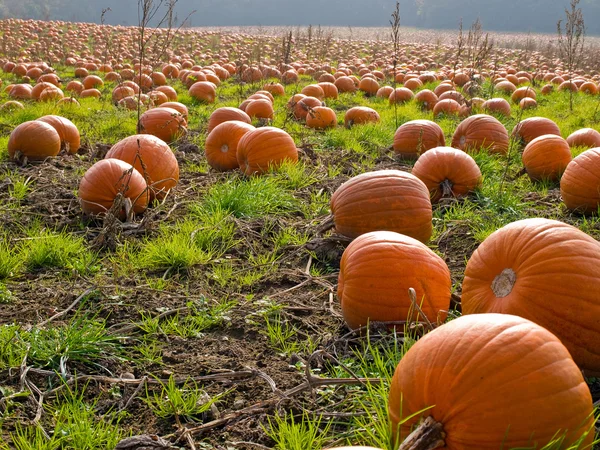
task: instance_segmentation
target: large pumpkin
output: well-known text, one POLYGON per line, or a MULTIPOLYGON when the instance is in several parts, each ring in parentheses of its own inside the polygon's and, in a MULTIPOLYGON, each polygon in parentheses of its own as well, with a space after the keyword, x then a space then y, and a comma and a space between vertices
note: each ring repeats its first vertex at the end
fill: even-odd
POLYGON ((359 175, 352 178, 340 186, 334 193, 331 199, 331 210, 334 217, 335 228, 340 233, 351 238, 355 238, 362 234, 373 231, 392 231, 407 235, 425 243, 430 239, 432 232, 432 208, 428 190, 424 183, 413 175, 397 170, 380 170, 359 175))
POLYGON ((425 321, 414 307, 409 297, 408 288, 413 288, 416 292, 417 302, 423 313, 431 323, 440 323, 444 321, 450 306, 451 286, 450 272, 444 261, 420 241, 398 233, 386 231, 376 231, 363 234, 357 238, 347 247, 342 256, 338 281, 338 294, 343 316, 349 328, 354 329, 364 326, 373 321, 425 321))
POLYGON ((550 119, 542 117, 530 117, 532 118, 525 119, 518 123, 513 129, 511 135, 525 145, 527 144, 537 137, 548 134, 553 134, 559 136, 561 135, 558 125, 550 119))
POLYGON ((576 211, 585 214, 596 213, 600 205, 600 147, 587 150, 579 155, 570 162, 564 172, 560 182, 561 196, 568 209, 576 211))
POLYGON ((240 139, 248 132, 255 130, 255 127, 248 123, 241 121, 233 120, 229 120, 217 125, 209 134, 206 139, 205 146, 206 158, 209 165, 214 169, 220 171, 226 171, 233 170, 239 167, 237 156, 237 150, 240 139))
POLYGON ((569 145, 567 141, 560 136, 552 135, 543 135, 533 140, 525 146, 522 156, 522 160, 525 168, 528 174, 533 181, 545 180, 554 181, 558 181, 572 159, 569 145))
POLYGON ((286 161, 298 162, 298 153, 294 141, 288 133, 278 128, 268 126, 253 130, 245 134, 238 142, 237 155, 238 164, 243 173, 248 175, 265 173, 272 168, 276 168, 286 161))
POLYGON ((419 119, 410 121, 403 124, 397 129, 394 136, 393 145, 394 152, 406 159, 415 159, 423 153, 432 148, 445 146, 445 141, 444 132, 438 124, 432 121, 419 119))
POLYGON ((185 121, 182 115, 175 109, 164 107, 159 107, 148 110, 141 115, 138 125, 138 133, 143 134, 151 134, 161 139, 167 143, 172 142, 185 133, 185 121))
POLYGON ((413 168, 411 173, 424 182, 430 193, 432 202, 437 202, 443 197, 458 197, 466 195, 482 185, 482 175, 480 170, 473 158, 465 152, 449 147, 438 147, 429 150, 419 157, 413 168))
POLYGON ((198 81, 190 86, 188 92, 190 96, 196 100, 208 103, 214 103, 216 96, 216 85, 209 81, 198 81))
POLYGON ((229 121, 240 121, 251 125, 251 118, 247 113, 243 111, 238 108, 230 107, 222 107, 217 109, 213 112, 209 118, 207 132, 209 133, 218 125, 224 122, 229 121))
POLYGON ((424 438, 421 446, 403 448, 442 448, 450 450, 491 450, 521 448, 541 448, 566 431, 565 442, 560 448, 566 448, 588 432, 584 445, 591 445, 594 436, 591 394, 580 372, 563 344, 547 330, 523 318, 505 314, 483 314, 461 317, 451 321, 427 334, 411 347, 399 362, 391 382, 388 406, 393 429, 399 441, 404 440, 422 417, 427 419, 421 426, 424 438))
POLYGON ((61 142, 61 148, 65 149, 69 153, 74 154, 80 149, 80 134, 74 123, 63 117, 55 115, 47 115, 36 120, 50 124, 58 132, 61 142))
MULTIPOLYGON (((110 209, 119 193, 131 201, 134 213, 141 213, 146 209, 149 199, 147 184, 143 176, 129 164, 118 159, 111 158, 98 161, 88 169, 82 178, 79 187, 78 194, 82 211, 89 215, 97 215, 105 213, 110 209)), ((124 218, 126 214, 125 207, 116 213, 120 218, 124 218)))
POLYGON ((316 129, 320 129, 333 128, 337 126, 337 119, 336 114, 334 110, 328 107, 324 106, 318 106, 309 110, 309 111, 306 117, 306 123, 307 127, 316 129))
POLYGON ((600 262, 600 244, 588 235, 573 226, 549 219, 536 218, 514 222, 492 233, 473 254, 467 265, 463 284, 462 309, 464 314, 493 312, 518 315, 538 323, 561 339, 578 365, 591 373, 600 373, 600 348, 597 344, 600 340, 600 278, 597 273, 600 262))
POLYGON ((168 191, 175 187, 179 179, 179 168, 177 160, 170 148, 163 140, 151 135, 132 135, 116 143, 106 154, 106 158, 114 158, 119 159, 133 165, 135 169, 143 175, 148 185, 152 197, 162 199, 168 191))
POLYGON ((466 151, 476 151, 487 150, 492 153, 507 154, 509 145, 509 138, 508 133, 502 123, 492 116, 482 114, 478 114, 469 117, 461 122, 454 132, 451 146, 466 151))
POLYGON ((568 136, 567 141, 570 147, 584 147, 591 148, 600 147, 600 132, 594 129, 590 128, 584 128, 578 130, 574 132, 568 136))
POLYGON ((48 157, 56 156, 60 152, 61 146, 61 141, 60 136, 54 127, 44 122, 38 121, 28 121, 17 126, 11 133, 7 145, 10 158, 16 158, 22 156, 26 157, 30 160, 42 160, 48 157))

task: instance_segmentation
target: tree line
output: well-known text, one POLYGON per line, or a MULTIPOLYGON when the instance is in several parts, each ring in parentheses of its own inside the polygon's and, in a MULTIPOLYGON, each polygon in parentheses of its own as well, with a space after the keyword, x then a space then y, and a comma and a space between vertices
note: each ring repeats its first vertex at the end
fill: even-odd
MULTIPOLYGON (((176 14, 180 22, 191 12, 196 11, 189 17, 187 26, 262 26, 277 25, 290 26, 316 24, 324 26, 388 26, 390 16, 395 6, 395 0, 330 0, 326 2, 318 0, 200 0, 177 0, 176 14)), ((557 20, 564 17, 564 10, 568 5, 568 0, 400 0, 401 25, 422 28, 445 29, 456 29, 462 17, 464 24, 470 24, 479 16, 484 29, 498 31, 541 32, 555 33, 557 20)), ((0 0, 0 18, 9 17, 91 22, 99 22, 102 9, 111 8, 105 17, 106 23, 116 25, 136 25, 138 21, 137 0, 95 0, 86 2, 79 0, 0 0)), ((600 16, 600 2, 596 0, 582 0, 581 5, 586 20, 587 34, 600 35, 600 21, 594 20, 600 16)))

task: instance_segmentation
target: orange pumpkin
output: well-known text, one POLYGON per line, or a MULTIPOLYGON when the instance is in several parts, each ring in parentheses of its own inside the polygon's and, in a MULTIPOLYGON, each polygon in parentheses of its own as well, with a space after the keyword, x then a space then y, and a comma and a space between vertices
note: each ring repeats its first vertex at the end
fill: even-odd
POLYGON ((548 134, 552 134, 560 136, 560 130, 556 123, 549 119, 542 117, 532 117, 523 120, 514 127, 511 135, 526 145, 534 139, 540 136, 548 134))
POLYGON ((600 147, 587 150, 576 157, 567 165, 560 182, 561 195, 564 202, 568 209, 585 214, 597 213, 600 203, 600 147))
POLYGON ((494 98, 487 100, 483 103, 482 108, 485 112, 499 114, 510 118, 511 112, 511 107, 507 100, 503 98, 494 98))
POLYGON ((522 87, 517 89, 512 93, 511 98, 513 102, 518 103, 523 99, 526 98, 531 98, 535 100, 536 98, 536 94, 532 87, 526 86, 528 87, 522 87))
POLYGON ((304 97, 299 100, 293 107, 293 113, 295 118, 299 120, 305 120, 310 110, 317 107, 324 105, 320 100, 314 97, 304 97))
POLYGON ((245 111, 248 116, 252 118, 265 119, 273 119, 274 111, 272 102, 268 99, 257 99, 250 102, 246 107, 245 111))
POLYGON ((349 109, 345 114, 344 119, 344 123, 347 128, 351 128, 354 124, 376 123, 380 122, 380 117, 378 113, 373 109, 368 107, 358 106, 349 109))
POLYGON ((317 84, 312 84, 304 87, 301 91, 301 93, 307 96, 313 97, 317 98, 321 100, 323 99, 325 94, 324 93, 323 89, 317 84))
POLYGON ((334 84, 337 88, 339 92, 339 93, 354 92, 357 90, 357 86, 356 86, 351 78, 347 76, 341 76, 335 80, 334 84))
POLYGON ((419 106, 425 110, 433 110, 434 106, 439 100, 435 93, 428 89, 425 89, 418 92, 415 96, 415 100, 419 106))
POLYGON ((461 110, 461 106, 456 100, 447 98, 449 99, 439 100, 434 107, 433 110, 434 117, 444 114, 445 115, 458 115, 461 110))
POLYGON ((165 107, 158 107, 147 111, 142 114, 138 123, 138 134, 151 134, 161 139, 167 143, 170 143, 185 133, 185 122, 182 115, 174 109, 165 107))
POLYGON ((179 179, 179 168, 177 160, 170 148, 164 141, 152 135, 142 134, 130 136, 116 143, 107 153, 105 158, 115 158, 126 162, 134 167, 139 173, 143 175, 150 190, 151 198, 163 199, 168 191, 175 187, 179 179))
POLYGON ((209 81, 198 81, 190 86, 188 92, 191 97, 198 101, 209 103, 214 103, 216 96, 216 85, 209 81))
POLYGON ((407 88, 401 87, 402 88, 397 88, 388 96, 389 104, 402 103, 408 102, 414 98, 413 92, 407 88))
POLYGON ((568 165, 571 161, 571 154, 568 142, 560 136, 552 135, 543 135, 531 141, 525 148, 522 155, 522 160, 525 168, 530 178, 534 181, 546 180, 553 181, 558 181, 568 165))
POLYGON ((581 448, 590 448, 594 436, 591 394, 580 372, 563 344, 549 331, 525 319, 506 314, 481 314, 461 317, 447 323, 427 334, 416 342, 400 360, 391 382, 388 404, 393 433, 397 441, 405 439, 421 418, 428 419, 421 424, 421 446, 412 448, 444 448, 450 450, 496 450, 502 448, 540 448, 559 437, 566 431, 564 449, 588 433, 581 448))
POLYGON ((269 170, 278 168, 284 161, 298 162, 298 154, 296 146, 290 135, 283 130, 273 127, 268 126, 253 130, 245 134, 238 142, 237 156, 239 167, 245 175, 261 174, 265 173, 269 170))
POLYGON ((408 173, 396 170, 380 170, 359 175, 352 178, 340 186, 334 193, 331 199, 331 210, 334 217, 335 228, 339 233, 352 238, 371 231, 392 231, 407 235, 425 243, 430 239, 432 232, 432 210, 429 192, 425 184, 416 177, 408 173))
POLYGON ((220 171, 226 171, 233 170, 239 167, 237 156, 237 150, 239 141, 244 135, 250 131, 255 130, 255 127, 244 121, 232 120, 228 120, 217 125, 211 130, 206 139, 205 146, 206 158, 209 165, 214 169, 220 171))
POLYGON ((208 134, 218 125, 224 122, 229 121, 240 121, 251 125, 251 119, 249 115, 245 112, 237 108, 231 107, 222 107, 217 109, 213 112, 209 118, 207 130, 208 134))
POLYGON ((466 151, 472 151, 477 152, 485 149, 492 153, 507 154, 509 145, 509 137, 507 131, 502 123, 492 116, 482 114, 478 114, 469 117, 461 122, 454 132, 451 146, 466 151))
POLYGON ((338 97, 338 89, 333 82, 321 82, 317 84, 320 86, 324 93, 324 97, 322 98, 328 98, 337 99, 338 97))
POLYGON ((411 173, 421 180, 427 187, 430 193, 432 202, 437 202, 443 197, 463 197, 482 185, 482 175, 480 170, 473 158, 465 152, 449 147, 438 147, 429 150, 422 154, 414 165, 411 173))
POLYGON ((590 128, 583 128, 572 133, 567 139, 567 141, 570 147, 584 147, 591 148, 600 147, 600 132, 594 129, 590 128))
POLYGON ((28 99, 32 98, 32 87, 27 84, 14 84, 8 94, 10 98, 21 99, 28 99))
POLYGON ((333 109, 323 106, 317 106, 309 111, 306 117, 306 124, 309 128, 320 129, 331 128, 336 127, 337 123, 337 119, 335 111, 333 109))
POLYGON ((514 222, 492 233, 472 255, 466 267, 462 297, 462 309, 464 314, 472 314, 492 312, 517 315, 528 319, 542 326, 557 336, 568 349, 575 362, 590 375, 600 373, 600 350, 595 343, 600 342, 600 299, 598 295, 600 284, 597 268, 600 263, 600 244, 594 239, 575 227, 553 220, 536 218, 514 222))
POLYGON ((58 132, 61 142, 61 148, 66 150, 69 154, 74 154, 80 149, 80 134, 74 123, 64 117, 53 115, 47 115, 36 120, 50 124, 58 132))
POLYGON ((374 79, 372 78, 362 78, 364 79, 360 80, 359 86, 359 90, 360 90, 366 94, 364 95, 371 96, 376 95, 376 94, 380 87, 379 83, 374 79))
POLYGON ((346 248, 341 259, 337 293, 344 319, 349 328, 354 329, 365 326, 374 321, 417 321, 421 322, 425 319, 415 310, 409 297, 408 288, 415 289, 419 305, 424 315, 433 323, 444 322, 450 305, 451 287, 450 272, 444 261, 420 241, 398 233, 387 231, 373 231, 359 236, 346 248))
POLYGON ((168 101, 166 102, 161 104, 160 107, 165 108, 169 108, 173 109, 177 111, 181 114, 184 121, 187 125, 188 116, 189 114, 187 106, 179 102, 173 101, 168 101))
MULTIPOLYGON (((79 186, 78 195, 82 211, 86 214, 94 216, 106 213, 112 206, 119 193, 131 201, 133 212, 138 214, 144 211, 147 207, 149 199, 147 184, 143 176, 129 164, 121 160, 112 158, 98 161, 88 169, 82 178, 79 186)), ((117 213, 120 218, 124 218, 126 214, 125 207, 117 213)))
POLYGON ((49 124, 39 121, 28 121, 19 125, 11 132, 7 146, 10 158, 19 158, 23 156, 30 160, 43 160, 48 157, 56 156, 59 152, 61 147, 61 140, 59 135, 55 128, 49 124))
POLYGON ((394 136, 393 147, 395 153, 401 156, 405 159, 417 159, 419 155, 432 148, 445 146, 445 140, 444 133, 440 126, 433 121, 419 119, 407 122, 400 126, 396 131, 394 136))

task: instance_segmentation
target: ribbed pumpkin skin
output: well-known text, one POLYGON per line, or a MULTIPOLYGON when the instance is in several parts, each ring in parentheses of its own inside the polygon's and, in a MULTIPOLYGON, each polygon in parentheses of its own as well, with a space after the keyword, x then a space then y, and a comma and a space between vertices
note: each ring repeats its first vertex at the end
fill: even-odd
POLYGON ((198 81, 190 86, 188 92, 191 97, 199 101, 210 103, 214 103, 216 96, 216 85, 209 81, 198 81))
POLYGON ((239 140, 248 132, 255 130, 255 127, 245 122, 235 120, 231 120, 219 124, 210 132, 206 139, 205 146, 206 158, 209 165, 214 169, 220 171, 226 171, 233 170, 239 167, 237 156, 237 151, 239 140))
MULTIPOLYGON (((451 286, 450 272, 444 261, 420 241, 398 233, 386 231, 376 231, 360 235, 346 248, 341 259, 337 293, 341 306, 343 316, 349 328, 356 329, 375 321, 406 321, 411 307, 411 301, 408 294, 408 288, 415 288, 418 303, 425 315, 433 323, 444 321, 450 306, 451 286)), ((412 313, 412 320, 424 321, 424 317, 419 317, 417 310, 412 313)))
POLYGON ((374 231, 392 231, 412 237, 424 243, 428 242, 432 232, 432 210, 429 192, 423 182, 413 175, 397 170, 381 170, 362 174, 352 178, 340 186, 334 193, 331 199, 331 210, 334 217, 335 228, 340 233, 351 238, 356 238, 362 234, 374 231))
POLYGON ((461 122, 456 129, 453 137, 451 146, 465 151, 473 151, 477 152, 485 149, 492 153, 507 154, 509 143, 509 138, 508 133, 502 123, 492 116, 481 114, 477 114, 469 117, 461 122))
POLYGON ((559 136, 561 135, 558 125, 550 119, 542 117, 530 117, 532 118, 525 119, 520 122, 513 128, 512 135, 522 141, 522 143, 527 144, 537 137, 548 134, 553 134, 559 136))
POLYGON ((419 157, 413 168, 411 173, 424 182, 430 193, 432 202, 434 203, 440 200, 444 193, 441 184, 447 182, 451 191, 454 196, 458 197, 466 195, 474 190, 482 184, 482 174, 474 159, 465 152, 449 147, 438 147, 429 150, 419 157))
POLYGON ((567 208, 585 214, 596 213, 600 204, 600 147, 587 150, 576 157, 569 163, 562 176, 560 184, 561 196, 567 208))
POLYGON ((584 147, 591 148, 600 147, 600 132, 594 129, 588 128, 583 128, 572 133, 567 139, 567 141, 570 147, 584 147))
POLYGON ((143 134, 151 134, 161 139, 167 143, 170 143, 184 133, 184 128, 185 122, 181 114, 173 108, 159 107, 146 111, 141 116, 138 125, 138 133, 143 134))
POLYGON ((30 160, 42 160, 46 158, 55 156, 60 152, 61 144, 60 136, 54 127, 46 123, 39 121, 28 121, 19 125, 11 132, 7 146, 10 158, 14 158, 17 151, 30 160))
MULTIPOLYGON (((422 417, 430 416, 442 424, 446 435, 444 448, 450 450, 491 450, 519 448, 540 448, 551 441, 559 430, 569 430, 565 444, 573 443, 593 426, 592 401, 589 389, 567 350, 556 337, 542 327, 522 318, 503 314, 484 314, 472 316, 464 316, 447 323, 429 333, 415 343, 400 361, 392 379, 389 397, 389 414, 395 430, 400 420, 427 408, 422 417)), ((422 416, 418 415, 400 427, 400 438, 404 440, 422 416)), ((594 437, 591 432, 585 442, 590 445, 594 437)))
POLYGON ((247 106, 245 111, 251 118, 268 119, 273 119, 274 113, 273 106, 272 102, 268 99, 257 99, 250 102, 247 106))
MULTIPOLYGON (((131 199, 133 206, 133 211, 137 214, 142 212, 146 209, 149 199, 147 184, 142 175, 134 167, 130 174, 126 172, 132 169, 131 165, 118 159, 111 158, 98 161, 86 171, 80 182, 78 194, 82 210, 85 214, 94 215, 105 213, 110 209, 118 193, 123 191, 125 197, 131 199)), ((123 218, 126 211, 121 211, 119 217, 123 218)))
POLYGON ((487 100, 483 103, 482 108, 484 111, 494 113, 501 114, 505 116, 510 117, 511 113, 511 107, 507 100, 503 98, 494 98, 487 100))
POLYGON ((588 235, 573 226, 549 219, 536 218, 514 222, 492 233, 473 254, 467 265, 463 284, 462 305, 463 314, 470 314, 491 312, 518 315, 537 323, 556 335, 568 349, 577 364, 590 373, 600 373, 600 349, 597 344, 600 340, 600 278, 597 273, 600 262, 600 244, 588 235), (511 290, 511 273, 507 270, 513 271, 516 278, 511 290))
POLYGON ((177 185, 179 178, 179 168, 177 160, 170 148, 163 140, 151 135, 132 135, 116 143, 107 153, 105 158, 116 158, 134 166, 137 171, 144 176, 150 189, 151 197, 161 199, 167 194, 165 193, 177 185), (137 157, 138 149, 141 160, 137 157))
POLYGON ((47 115, 36 120, 44 122, 52 126, 58 132, 61 142, 61 148, 64 148, 69 154, 74 154, 80 149, 80 134, 74 123, 64 117, 53 115, 47 115))
POLYGON ((177 111, 181 114, 183 119, 185 123, 187 123, 189 112, 187 106, 179 102, 173 101, 167 101, 169 102, 162 103, 159 107, 165 108, 169 108, 173 109, 177 111))
POLYGON ((247 175, 266 173, 271 168, 276 168, 286 160, 297 162, 298 158, 298 154, 296 146, 290 135, 281 129, 273 127, 263 127, 251 131, 245 134, 238 143, 237 157, 239 166, 243 173, 247 175))
POLYGON ((209 133, 218 125, 224 122, 229 121, 240 121, 251 125, 251 118, 247 113, 243 111, 238 108, 230 107, 222 107, 215 110, 211 115, 209 119, 208 124, 207 132, 209 133))
POLYGON ((432 121, 419 119, 407 122, 400 126, 396 131, 394 136, 393 147, 395 153, 400 155, 406 159, 416 159, 421 154, 432 148, 445 146, 445 141, 444 132, 438 124, 432 121))
POLYGON ((553 135, 543 135, 531 141, 525 148, 522 155, 522 160, 525 168, 528 174, 533 181, 547 180, 554 181, 558 181, 572 159, 569 145, 566 140, 559 136, 553 135))
POLYGON ((374 109, 367 107, 357 106, 350 109, 346 111, 344 119, 345 126, 349 128, 350 127, 356 124, 362 124, 371 122, 376 123, 380 121, 380 117, 378 113, 374 109))

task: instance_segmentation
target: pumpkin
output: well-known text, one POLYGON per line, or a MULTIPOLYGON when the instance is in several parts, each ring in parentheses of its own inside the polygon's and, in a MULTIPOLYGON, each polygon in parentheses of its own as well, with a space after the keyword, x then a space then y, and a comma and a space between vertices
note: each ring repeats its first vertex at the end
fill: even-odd
POLYGON ((378 98, 388 98, 388 100, 390 95, 394 90, 395 89, 391 86, 383 86, 381 87, 380 87, 376 94, 377 99, 378 98))
POLYGON ((391 92, 388 98, 389 104, 402 103, 408 102, 414 98, 414 94, 411 90, 404 87, 400 87, 391 92))
POLYGON ((301 93, 307 96, 314 97, 320 99, 320 100, 324 98, 324 92, 322 88, 322 87, 317 84, 312 84, 304 87, 301 91, 301 93))
POLYGON ((216 86, 214 83, 207 81, 198 81, 190 86, 188 92, 191 97, 198 101, 209 103, 214 103, 216 96, 216 86))
POLYGON ((533 321, 556 335, 568 349, 576 363, 583 369, 592 373, 600 373, 600 350, 594 343, 600 342, 600 279, 596 270, 600 262, 600 243, 575 227, 553 220, 537 218, 514 222, 491 234, 472 255, 467 265, 463 284, 462 309, 464 314, 493 312, 518 315, 533 321))
POLYGON ((438 97, 438 101, 447 100, 445 99, 450 99, 454 100, 461 105, 464 105, 466 102, 464 96, 460 93, 456 91, 452 90, 445 92, 438 97))
POLYGON ((465 152, 449 147, 438 147, 429 150, 422 154, 414 165, 411 173, 421 180, 429 190, 432 202, 437 202, 443 197, 463 197, 482 185, 482 175, 480 170, 473 158, 465 152))
POLYGON ((28 99, 32 98, 32 87, 27 84, 14 84, 8 94, 10 98, 21 99, 28 99))
POLYGON ((502 123, 492 116, 482 114, 478 114, 469 117, 461 122, 454 133, 451 146, 466 151, 472 151, 477 152, 485 149, 492 153, 507 154, 509 145, 509 137, 507 131, 502 123))
POLYGON ((351 128, 354 124, 376 123, 380 121, 380 117, 378 113, 373 109, 368 107, 358 106, 350 109, 346 111, 344 118, 344 123, 347 128, 351 128))
POLYGON ((535 109, 538 105, 536 100, 530 97, 526 97, 519 101, 519 106, 521 110, 531 109, 535 109))
POLYGON ((163 199, 168 191, 175 187, 179 179, 179 168, 177 160, 170 148, 164 141, 152 135, 142 134, 130 136, 116 143, 107 153, 105 158, 115 158, 128 163, 134 167, 139 173, 143 175, 150 190, 150 194, 151 198, 163 199))
POLYGON ((596 213, 600 205, 600 147, 587 150, 576 157, 567 165, 560 182, 561 195, 564 202, 568 209, 585 214, 589 214, 596 213))
MULTIPOLYGON (((81 207, 84 213, 92 216, 106 213, 112 206, 118 194, 122 193, 124 197, 129 199, 132 204, 132 209, 135 214, 143 212, 147 207, 149 199, 147 184, 143 176, 131 165, 118 159, 111 158, 98 161, 88 169, 82 178, 79 186, 78 195, 81 207)), ((127 215, 124 207, 118 213, 118 218, 123 218, 127 215)))
POLYGON ((572 133, 567 139, 567 141, 570 147, 585 147, 589 148, 600 147, 600 132, 594 129, 590 128, 583 128, 572 133))
POLYGON ((158 107, 144 112, 141 116, 137 126, 139 134, 151 134, 161 139, 167 143, 174 141, 185 132, 185 122, 182 115, 174 109, 165 107, 158 107))
POLYGON ((339 93, 354 92, 357 90, 357 86, 355 85, 353 80, 348 76, 341 76, 335 80, 334 84, 337 88, 338 89, 339 93))
POLYGON ((46 101, 59 100, 63 98, 64 98, 64 94, 62 90, 57 87, 53 86, 47 88, 43 90, 39 96, 39 100, 42 101, 46 101))
POLYGON ((267 173, 271 168, 276 169, 285 161, 297 162, 298 158, 298 154, 296 146, 290 135, 283 130, 273 127, 267 126, 250 131, 242 136, 238 143, 237 154, 237 158, 239 166, 243 173, 247 175, 267 173))
POLYGON ((56 156, 60 152, 61 146, 61 140, 59 135, 55 128, 49 124, 39 121, 29 121, 21 124, 14 128, 10 135, 7 146, 10 158, 16 159, 20 159, 21 155, 30 160, 43 160, 48 157, 56 156))
POLYGON ((249 115, 245 112, 237 108, 231 107, 222 107, 217 109, 213 112, 209 118, 207 132, 209 133, 218 125, 224 122, 229 121, 240 121, 251 125, 251 119, 249 115))
POLYGON ((394 136, 393 145, 394 152, 405 159, 417 159, 419 155, 432 148, 445 146, 445 140, 444 133, 440 126, 434 122, 427 120, 418 119, 404 123, 396 131, 394 136))
POLYGON ((114 104, 118 104, 118 102, 124 98, 134 96, 135 94, 134 90, 130 87, 121 85, 118 85, 113 89, 112 94, 112 100, 114 104))
POLYGON ((541 117, 530 117, 532 118, 525 119, 518 123, 513 129, 511 135, 526 145, 534 139, 540 136, 548 134, 552 134, 560 136, 560 130, 556 123, 549 119, 541 117))
POLYGON ((598 86, 592 81, 586 81, 588 82, 584 82, 579 88, 579 91, 587 94, 594 95, 598 93, 598 86))
POLYGON ((324 93, 324 97, 322 98, 328 98, 337 99, 338 97, 338 89, 333 82, 319 82, 318 85, 320 86, 324 93))
POLYGON ((566 448, 588 432, 581 448, 590 448, 594 436, 591 394, 580 372, 563 344, 549 331, 523 318, 505 314, 480 314, 460 317, 445 324, 422 337, 404 355, 397 366, 391 382, 388 403, 389 414, 393 433, 397 441, 404 440, 421 418, 425 419, 420 427, 421 445, 409 446, 406 439, 403 448, 444 448, 450 450, 490 450, 520 448, 540 448, 557 438, 566 430, 565 442, 560 448, 566 448))
POLYGON ((277 83, 270 83, 263 86, 263 89, 271 93, 272 95, 277 96, 281 96, 285 95, 285 90, 284 88, 281 84, 277 83))
POLYGON ((232 120, 228 120, 217 125, 211 130, 206 139, 205 146, 206 158, 209 165, 214 169, 220 171, 226 171, 233 170, 239 167, 237 156, 237 150, 239 141, 246 133, 255 129, 255 127, 244 121, 232 120))
POLYGON ((101 94, 101 92, 97 89, 94 88, 90 89, 84 89, 84 90, 80 92, 80 97, 83 98, 100 98, 101 94))
POLYGON ((32 87, 31 90, 31 98, 39 101, 41 93, 46 89, 49 88, 54 88, 55 86, 51 83, 45 82, 41 82, 32 87))
POLYGON ((379 83, 374 79, 372 78, 362 78, 364 79, 360 80, 359 86, 359 90, 360 90, 366 94, 364 95, 371 96, 376 95, 376 94, 380 87, 379 83))
POLYGON ((432 90, 425 89, 418 92, 415 96, 415 100, 420 107, 425 110, 433 110, 434 106, 439 100, 437 96, 432 90))
POLYGON ((169 101, 168 97, 163 92, 155 90, 152 90, 147 94, 153 104, 159 106, 169 101))
POLYGON ((511 98, 513 102, 518 103, 523 99, 526 98, 531 98, 535 100, 536 98, 536 94, 532 87, 526 86, 528 87, 522 87, 517 89, 512 93, 511 98))
POLYGON ((507 100, 503 98, 494 98, 487 100, 483 103, 482 108, 485 112, 499 114, 510 118, 511 112, 511 107, 507 100))
POLYGON ((268 99, 257 99, 250 102, 247 106, 245 111, 247 115, 252 118, 265 119, 273 119, 274 113, 273 106, 272 102, 268 99))
POLYGON ((168 101, 166 102, 161 104, 160 107, 173 109, 177 111, 181 114, 183 119, 185 123, 184 125, 187 124, 188 116, 189 115, 187 106, 179 102, 173 101, 168 101))
POLYGON ((63 117, 54 115, 47 115, 36 120, 50 124, 58 132, 61 142, 61 149, 65 149, 69 154, 74 154, 80 149, 80 134, 75 124, 69 120, 63 117))
POLYGON ((507 80, 505 80, 496 84, 494 88, 498 91, 511 95, 517 90, 516 86, 511 82, 507 80))
POLYGON ((525 148, 522 155, 522 160, 525 168, 530 178, 534 181, 546 180, 553 181, 558 181, 568 165, 571 161, 571 154, 568 142, 560 136, 552 135, 543 135, 531 141, 525 148))
POLYGON ((177 93, 174 88, 170 86, 162 85, 155 88, 155 91, 158 91, 164 93, 167 97, 169 102, 176 102, 177 100, 177 93))
POLYGON ((444 321, 450 306, 451 286, 450 272, 444 261, 424 244, 416 239, 390 231, 373 231, 359 236, 345 250, 341 259, 337 293, 344 319, 349 328, 356 329, 375 321, 421 321, 425 320, 414 307, 409 297, 409 288, 415 289, 418 304, 429 321, 439 323, 444 321))
POLYGON ((6 101, 0 108, 0 109, 5 110, 11 111, 16 110, 21 110, 25 109, 24 105, 20 102, 16 101, 6 101))
POLYGON ((309 110, 309 111, 306 117, 306 125, 310 128, 319 129, 332 128, 337 126, 337 119, 335 111, 333 109, 323 106, 318 106, 309 110))
POLYGON ((84 89, 90 89, 95 88, 102 87, 104 84, 103 80, 99 77, 95 75, 88 75, 83 79, 82 83, 84 87, 84 89))
POLYGON ((293 113, 295 118, 299 120, 305 120, 310 110, 317 107, 324 106, 324 104, 318 99, 314 97, 304 97, 299 100, 293 107, 293 113))
POLYGON ((331 209, 336 230, 341 234, 353 238, 372 231, 392 231, 407 235, 425 243, 430 239, 432 232, 432 210, 429 192, 425 184, 415 176, 408 173, 396 170, 380 170, 361 174, 352 178, 340 186, 334 193, 331 199, 331 209))
POLYGON ((439 100, 434 107, 433 110, 434 117, 444 114, 445 115, 458 115, 461 110, 461 106, 456 100, 452 99, 446 99, 442 100, 439 100))

